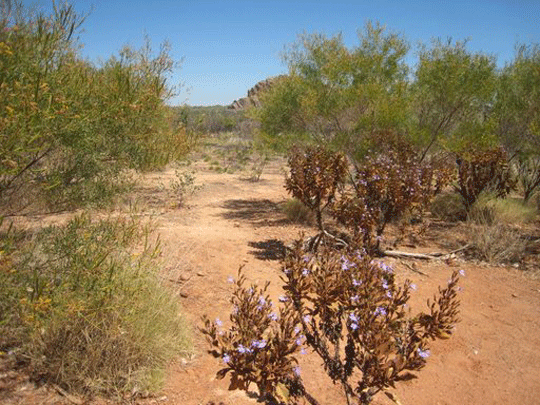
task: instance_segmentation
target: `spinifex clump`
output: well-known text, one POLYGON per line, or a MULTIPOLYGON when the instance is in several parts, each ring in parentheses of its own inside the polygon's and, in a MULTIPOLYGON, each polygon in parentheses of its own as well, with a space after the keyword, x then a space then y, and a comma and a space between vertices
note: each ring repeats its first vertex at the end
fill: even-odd
POLYGON ((287 403, 305 397, 312 405, 317 402, 304 390, 295 355, 305 343, 323 360, 326 373, 343 387, 348 403, 369 404, 376 393, 385 392, 397 382, 415 377, 412 373, 423 368, 429 355, 429 341, 450 337, 457 319, 459 303, 457 296, 458 272, 454 272, 446 287, 440 289, 433 302, 428 302, 429 311, 412 316, 407 305, 411 292, 417 287, 409 281, 397 286, 392 268, 380 261, 374 259, 361 248, 339 251, 324 243, 315 253, 304 250, 301 241, 297 241, 293 250, 283 261, 285 295, 280 297, 281 307, 277 311, 266 294, 268 283, 261 289, 254 286, 244 288, 245 277, 240 276, 232 300, 234 306, 229 330, 220 330, 221 322, 205 319, 204 333, 209 336, 213 354, 223 359, 227 366, 217 373, 220 378, 230 371, 232 375, 231 387, 247 390, 250 382, 256 383, 262 396, 270 400, 287 403))

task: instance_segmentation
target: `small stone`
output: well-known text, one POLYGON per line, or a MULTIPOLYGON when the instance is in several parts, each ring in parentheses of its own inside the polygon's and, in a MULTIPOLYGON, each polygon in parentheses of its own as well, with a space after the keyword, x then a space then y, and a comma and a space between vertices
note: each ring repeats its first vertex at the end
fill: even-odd
POLYGON ((240 223, 238 222, 234 222, 234 227, 239 228, 240 227, 240 223))
POLYGON ((181 281, 185 281, 189 280, 190 277, 186 274, 181 274, 179 278, 181 281))
POLYGON ((196 276, 203 277, 205 276, 205 273, 201 271, 200 271, 196 273, 198 275, 196 276))
POLYGON ((183 291, 179 293, 180 297, 184 298, 188 298, 189 295, 187 294, 188 293, 183 291))
POLYGON ((517 298, 518 296, 518 295, 514 293, 510 294, 513 296, 511 297, 517 298))

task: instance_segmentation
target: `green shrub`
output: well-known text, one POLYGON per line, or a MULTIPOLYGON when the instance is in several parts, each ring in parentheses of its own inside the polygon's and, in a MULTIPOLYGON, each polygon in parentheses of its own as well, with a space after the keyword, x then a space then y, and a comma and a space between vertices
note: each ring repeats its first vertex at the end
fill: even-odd
POLYGON ((497 198, 490 194, 483 194, 472 207, 467 218, 471 221, 478 224, 486 224, 520 225, 534 222, 538 215, 536 207, 531 203, 527 203, 520 199, 510 197, 504 198, 497 198))
POLYGON ((303 204, 299 199, 291 198, 286 201, 283 205, 282 209, 286 216, 288 220, 294 223, 297 223, 310 225, 314 223, 314 216, 310 209, 303 204))
POLYGON ((467 217, 467 213, 461 196, 455 192, 448 192, 439 194, 435 197, 430 206, 430 211, 436 218, 447 221, 453 222, 465 220, 467 217))
POLYGON ((148 41, 139 51, 124 46, 117 57, 112 57, 99 67, 83 59, 78 52, 79 44, 75 38, 85 17, 76 13, 73 7, 67 3, 56 6, 52 14, 26 10, 22 3, 13 1, 11 10, 3 6, 0 10, 0 203, 3 209, 20 210, 24 208, 23 200, 31 204, 37 201, 49 201, 56 208, 65 204, 81 204, 107 198, 123 188, 116 186, 122 182, 125 169, 142 170, 163 167, 169 160, 185 153, 187 145, 185 129, 176 126, 164 101, 173 95, 165 83, 174 66, 166 43, 156 55, 152 50, 148 41))
POLYGON ((0 303, 8 303, 0 314, 0 350, 10 350, 29 363, 35 378, 56 383, 68 390, 91 394, 112 394, 125 391, 155 390, 164 367, 171 357, 189 349, 189 333, 179 313, 178 305, 171 294, 159 283, 156 271, 157 246, 150 241, 150 230, 131 218, 106 219, 93 222, 87 214, 73 218, 67 225, 47 228, 19 243, 17 255, 10 247, 15 239, 6 233, 2 234, 0 250, 8 253, 1 261, 0 303))

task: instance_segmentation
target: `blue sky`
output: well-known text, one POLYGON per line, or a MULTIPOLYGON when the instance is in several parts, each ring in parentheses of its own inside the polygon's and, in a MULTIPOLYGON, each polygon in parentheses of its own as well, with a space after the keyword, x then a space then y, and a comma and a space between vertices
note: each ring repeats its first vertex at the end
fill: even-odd
MULTIPOLYGON (((319 32, 332 35, 342 32, 346 45, 351 47, 357 44, 357 30, 362 28, 367 20, 378 21, 389 29, 403 34, 412 45, 409 61, 413 65, 417 42, 429 43, 432 37, 463 39, 470 38, 468 49, 496 55, 500 67, 512 59, 516 42, 527 43, 540 42, 540 0, 369 0, 349 1, 245 0, 213 1, 162 0, 148 1, 126 0, 71 0, 77 10, 84 13, 92 10, 84 25, 80 40, 84 44, 83 55, 91 60, 106 59, 120 50, 124 44, 141 47, 145 33, 151 38, 154 48, 158 49, 161 42, 167 39, 172 46, 171 54, 175 60, 183 60, 181 66, 171 78, 171 84, 183 84, 181 94, 172 100, 171 104, 207 105, 226 104, 246 95, 247 91, 260 80, 286 72, 286 68, 279 57, 285 46, 293 43, 301 32, 319 32)), ((43 0, 38 4, 49 5, 49 1, 43 0)))

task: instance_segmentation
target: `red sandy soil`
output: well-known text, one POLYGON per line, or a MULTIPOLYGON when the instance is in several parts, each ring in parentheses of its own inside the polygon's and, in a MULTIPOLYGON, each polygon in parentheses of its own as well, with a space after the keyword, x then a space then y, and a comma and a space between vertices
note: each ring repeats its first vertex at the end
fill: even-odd
MULTIPOLYGON (((226 321, 231 308, 229 301, 233 287, 227 280, 228 276, 235 276, 240 265, 244 266, 248 280, 262 285, 267 281, 271 282, 270 292, 275 300, 281 293, 280 268, 279 258, 284 247, 299 237, 300 232, 315 234, 315 229, 288 222, 280 207, 288 197, 283 185, 283 161, 274 161, 266 168, 259 182, 248 181, 242 174, 219 174, 209 170, 203 162, 195 163, 190 169, 196 169, 196 183, 203 186, 179 209, 161 185, 167 185, 174 177, 174 169, 148 175, 133 197, 144 214, 155 218, 162 245, 164 266, 163 277, 177 293, 193 329, 195 351, 193 357, 177 359, 170 367, 163 392, 154 397, 140 400, 146 404, 258 404, 255 392, 228 391, 229 377, 219 381, 214 377, 222 364, 207 353, 208 344, 197 328, 202 325, 200 318, 203 314, 226 321)), ((461 280, 461 319, 454 336, 448 340, 433 343, 427 365, 418 375, 418 379, 401 383, 395 391, 402 405, 520 404, 540 405, 540 282, 525 271, 509 266, 495 266, 465 260, 459 257, 445 261, 425 261, 410 259, 387 259, 394 267, 399 280, 411 279, 418 286, 411 303, 416 310, 424 310, 426 299, 432 297, 439 285, 445 285, 453 269, 463 269, 467 275, 461 280)), ((316 355, 309 353, 300 357, 302 376, 309 393, 322 404, 347 404, 338 384, 334 385, 325 374, 316 355)), ((454 225, 438 226, 434 223, 417 246, 398 249, 421 252, 448 251, 460 246, 466 236, 454 225)), ((79 399, 59 396, 57 392, 45 387, 37 389, 23 380, 12 394, 4 398, 7 404, 35 404, 76 403, 79 399)), ((381 394, 373 400, 375 405, 394 404, 381 394)), ((9 372, 0 371, 0 382, 8 377, 9 372)))

